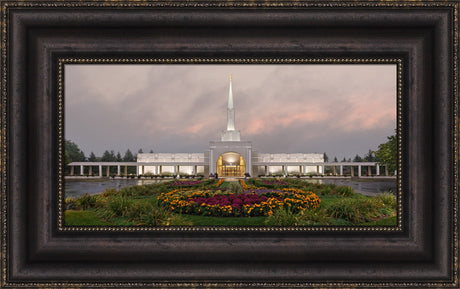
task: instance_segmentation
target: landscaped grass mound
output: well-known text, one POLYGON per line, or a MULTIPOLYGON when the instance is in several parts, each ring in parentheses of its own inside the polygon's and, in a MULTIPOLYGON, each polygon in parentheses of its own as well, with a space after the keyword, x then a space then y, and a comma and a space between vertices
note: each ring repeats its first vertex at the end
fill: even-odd
POLYGON ((203 180, 175 180, 155 184, 129 187, 118 190, 108 189, 97 195, 83 195, 77 198, 69 198, 65 200, 65 224, 69 226, 81 225, 86 226, 114 225, 131 226, 188 226, 193 225, 226 226, 317 226, 396 225, 396 197, 391 194, 385 194, 374 197, 355 193, 351 187, 328 184, 316 184, 303 180, 284 178, 286 179, 250 179, 246 181, 233 182, 217 181, 213 179, 203 180))

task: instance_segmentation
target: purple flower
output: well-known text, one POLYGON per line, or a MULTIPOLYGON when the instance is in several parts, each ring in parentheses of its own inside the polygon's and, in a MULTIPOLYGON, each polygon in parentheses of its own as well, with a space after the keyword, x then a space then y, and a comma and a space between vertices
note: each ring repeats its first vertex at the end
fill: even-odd
POLYGON ((277 180, 270 181, 266 180, 262 180, 263 183, 267 185, 275 185, 286 186, 290 184, 288 183, 283 181, 277 180))
POLYGON ((203 182, 204 181, 189 181, 186 180, 182 181, 177 181, 170 185, 173 186, 190 186, 197 185, 203 182))

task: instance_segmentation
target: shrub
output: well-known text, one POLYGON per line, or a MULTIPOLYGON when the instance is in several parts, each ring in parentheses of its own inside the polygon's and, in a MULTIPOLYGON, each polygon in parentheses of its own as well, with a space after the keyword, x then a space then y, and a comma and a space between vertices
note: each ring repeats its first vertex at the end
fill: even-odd
POLYGON ((331 216, 328 216, 326 210, 311 210, 309 209, 303 210, 297 213, 293 213, 292 210, 283 208, 281 209, 275 210, 273 214, 268 217, 265 221, 265 225, 278 226, 296 226, 323 225, 327 225, 332 224, 331 216))
POLYGON ((92 196, 87 193, 85 193, 85 194, 77 199, 76 202, 78 206, 79 207, 83 210, 85 210, 94 206, 96 202, 96 196, 92 196))
POLYGON ((343 197, 350 197, 354 195, 355 194, 353 188, 352 188, 348 186, 340 186, 337 190, 337 194, 341 195, 343 197))
POLYGON ((298 220, 295 214, 294 215, 290 209, 278 209, 274 211, 272 215, 268 216, 266 220, 265 219, 265 224, 271 226, 294 226, 299 225, 298 220))
POLYGON ((331 195, 333 192, 331 188, 330 187, 326 187, 320 191, 320 194, 323 195, 331 195))
POLYGON ((327 210, 323 209, 319 209, 317 210, 304 210, 302 211, 297 215, 298 223, 302 225, 328 225, 332 224, 332 218, 328 215, 327 214, 327 210))
POLYGON ((78 205, 75 198, 66 198, 64 204, 65 202, 65 209, 68 210, 76 210, 78 209, 78 205))
POLYGON ((101 195, 101 196, 106 197, 108 197, 113 196, 117 194, 117 190, 112 188, 110 189, 106 189, 101 195))
POLYGON ((389 193, 385 192, 385 193, 379 195, 377 198, 381 200, 385 205, 395 209, 396 207, 396 197, 393 195, 389 193))
POLYGON ((384 208, 384 204, 381 200, 377 198, 367 199, 359 198, 361 199, 341 199, 340 201, 330 204, 327 208, 327 213, 335 218, 341 218, 347 220, 351 222, 358 223, 369 221, 374 217, 378 217, 380 209, 384 208))
POLYGON ((95 202, 94 207, 97 208, 102 208, 106 206, 108 199, 107 197, 103 197, 102 195, 96 195, 95 198, 95 202))
POLYGON ((130 209, 133 203, 133 200, 122 196, 117 196, 110 198, 107 203, 107 208, 111 211, 112 215, 117 216, 125 216, 130 209))
POLYGON ((241 184, 238 182, 231 182, 228 187, 228 191, 229 189, 232 193, 237 195, 242 193, 243 192, 243 188, 241 184))
POLYGON ((143 225, 158 226, 166 224, 168 219, 171 215, 171 213, 163 206, 158 206, 151 203, 147 203, 144 207, 144 211, 139 217, 139 222, 143 225))
POLYGON ((126 206, 125 216, 130 220, 134 221, 139 220, 143 213, 144 213, 149 210, 145 210, 148 209, 145 203, 139 202, 132 202, 130 205, 126 206))

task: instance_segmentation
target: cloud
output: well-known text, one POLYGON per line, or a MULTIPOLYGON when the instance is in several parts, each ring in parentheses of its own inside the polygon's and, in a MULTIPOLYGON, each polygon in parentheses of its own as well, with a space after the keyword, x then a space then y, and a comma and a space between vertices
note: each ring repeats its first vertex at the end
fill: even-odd
POLYGON ((124 152, 128 148, 134 151, 138 149, 168 152, 199 152, 207 149, 209 140, 218 140, 221 130, 225 129, 229 74, 233 73, 233 89, 236 117, 236 126, 242 133, 242 137, 251 141, 257 150, 267 152, 318 152, 327 151, 331 155, 353 156, 357 153, 362 154, 386 140, 386 136, 392 134, 396 126, 396 65, 66 65, 65 78, 65 137, 74 141, 88 154, 93 151, 100 156, 106 149, 124 152))

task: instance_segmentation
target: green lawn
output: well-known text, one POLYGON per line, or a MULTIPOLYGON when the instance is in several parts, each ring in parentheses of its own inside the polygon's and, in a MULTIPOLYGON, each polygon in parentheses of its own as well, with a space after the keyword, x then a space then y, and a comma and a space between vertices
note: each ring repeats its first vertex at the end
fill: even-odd
MULTIPOLYGON (((114 218, 112 223, 107 222, 98 217, 95 212, 90 210, 82 211, 67 210, 65 213, 65 226, 105 226, 110 225, 127 226, 138 225, 123 218, 114 218)), ((181 215, 186 219, 190 221, 195 225, 200 226, 264 226, 264 223, 267 217, 254 217, 250 218, 228 217, 211 217, 205 216, 181 215)), ((396 215, 371 222, 358 224, 365 226, 396 226, 396 215)), ((342 219, 336 219, 333 225, 339 226, 350 225, 350 223, 342 219)))
POLYGON ((395 216, 391 216, 393 217, 389 217, 378 220, 371 222, 361 224, 359 225, 370 226, 395 226, 397 223, 397 217, 395 216))
POLYGON ((192 221, 193 225, 217 226, 263 226, 265 221, 266 217, 253 217, 249 218, 235 217, 214 217, 204 216, 184 215, 188 220, 192 221))
POLYGON ((66 210, 64 219, 65 221, 65 225, 70 226, 85 226, 89 225, 94 226, 98 226, 111 225, 111 223, 106 222, 102 220, 98 217, 94 211, 90 211, 88 210, 82 211, 66 210))

